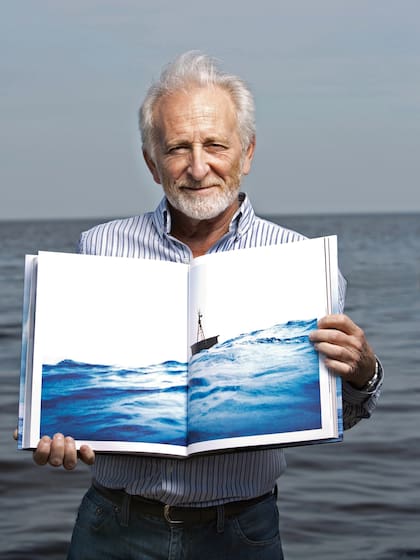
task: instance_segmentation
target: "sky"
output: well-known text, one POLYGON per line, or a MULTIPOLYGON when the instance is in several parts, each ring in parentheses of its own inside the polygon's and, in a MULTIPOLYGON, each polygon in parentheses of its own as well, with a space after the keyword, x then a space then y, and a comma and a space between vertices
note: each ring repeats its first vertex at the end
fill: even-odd
POLYGON ((357 212, 420 212, 420 2, 416 0, 244 0, 201 2, 194 0, 41 0, 0 0, 0 220, 15 219, 121 217, 154 209, 162 195, 161 187, 154 183, 142 159, 137 120, 139 106, 150 83, 159 76, 162 67, 185 50, 198 49, 220 60, 223 68, 244 78, 250 86, 256 100, 257 148, 252 171, 242 184, 260 214, 352 213, 357 212))

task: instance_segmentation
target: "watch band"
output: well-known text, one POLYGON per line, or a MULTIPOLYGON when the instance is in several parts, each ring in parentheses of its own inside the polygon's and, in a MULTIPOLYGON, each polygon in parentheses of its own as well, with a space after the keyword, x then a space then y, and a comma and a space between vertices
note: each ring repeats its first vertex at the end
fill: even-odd
POLYGON ((361 390, 367 392, 371 392, 375 389, 380 378, 382 369, 378 359, 376 359, 374 375, 372 377, 361 390))

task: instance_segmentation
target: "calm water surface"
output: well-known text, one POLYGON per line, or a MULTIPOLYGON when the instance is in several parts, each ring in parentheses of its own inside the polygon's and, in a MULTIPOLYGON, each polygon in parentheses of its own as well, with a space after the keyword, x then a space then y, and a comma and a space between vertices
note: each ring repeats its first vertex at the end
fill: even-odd
MULTIPOLYGON (((420 297, 420 215, 319 216, 276 217, 271 219, 313 237, 337 233, 339 240, 340 266, 349 283, 346 312, 365 329, 386 370, 386 381, 379 407, 371 420, 363 422, 345 434, 344 443, 291 449, 287 453, 289 469, 279 484, 279 503, 284 550, 287 560, 398 560, 420 558, 420 485, 419 450, 420 354, 419 335, 420 297)), ((0 223, 0 417, 0 490, 1 494, 0 533, 0 559, 17 560, 64 559, 78 503, 90 481, 89 469, 82 465, 72 473, 33 465, 30 452, 18 452, 10 434, 16 425, 19 379, 20 333, 24 255, 42 250, 74 251, 80 231, 99 221, 90 221, 0 223)))

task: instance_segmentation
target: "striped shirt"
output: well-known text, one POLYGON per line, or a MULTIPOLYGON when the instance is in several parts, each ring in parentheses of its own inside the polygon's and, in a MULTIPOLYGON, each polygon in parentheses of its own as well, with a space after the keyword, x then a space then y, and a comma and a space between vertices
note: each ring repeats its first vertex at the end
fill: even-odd
MULTIPOLYGON (((108 488, 123 489, 130 494, 160 501, 170 505, 178 504, 200 506, 214 505, 230 501, 248 499, 269 492, 285 469, 285 461, 283 448, 270 449, 254 449, 216 454, 194 456, 187 459, 169 458, 140 455, 97 454, 92 474, 98 483, 108 488)), ((188 246, 171 236, 171 217, 164 198, 155 211, 126 219, 117 220, 102 224, 82 233, 79 245, 79 252, 87 254, 151 259, 190 263, 193 254, 188 246)), ((306 239, 302 235, 257 217, 246 195, 240 194, 241 205, 231 222, 228 233, 212 246, 209 253, 292 242, 306 239)), ((364 417, 369 417, 376 405, 378 393, 369 394, 356 390, 344 382, 343 387, 343 405, 344 427, 349 428, 364 417)), ((339 286, 339 308, 343 311, 346 282, 340 275, 339 286)))

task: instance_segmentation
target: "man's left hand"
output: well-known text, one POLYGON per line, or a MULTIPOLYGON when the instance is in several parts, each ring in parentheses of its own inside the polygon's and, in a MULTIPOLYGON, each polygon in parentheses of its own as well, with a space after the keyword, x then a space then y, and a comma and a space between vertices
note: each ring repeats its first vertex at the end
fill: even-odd
POLYGON ((318 329, 310 333, 310 339, 314 344, 315 348, 323 356, 325 365, 331 370, 358 389, 362 389, 373 376, 375 372, 376 359, 372 349, 366 339, 363 330, 352 321, 346 314, 333 314, 324 317, 318 321, 318 329))

